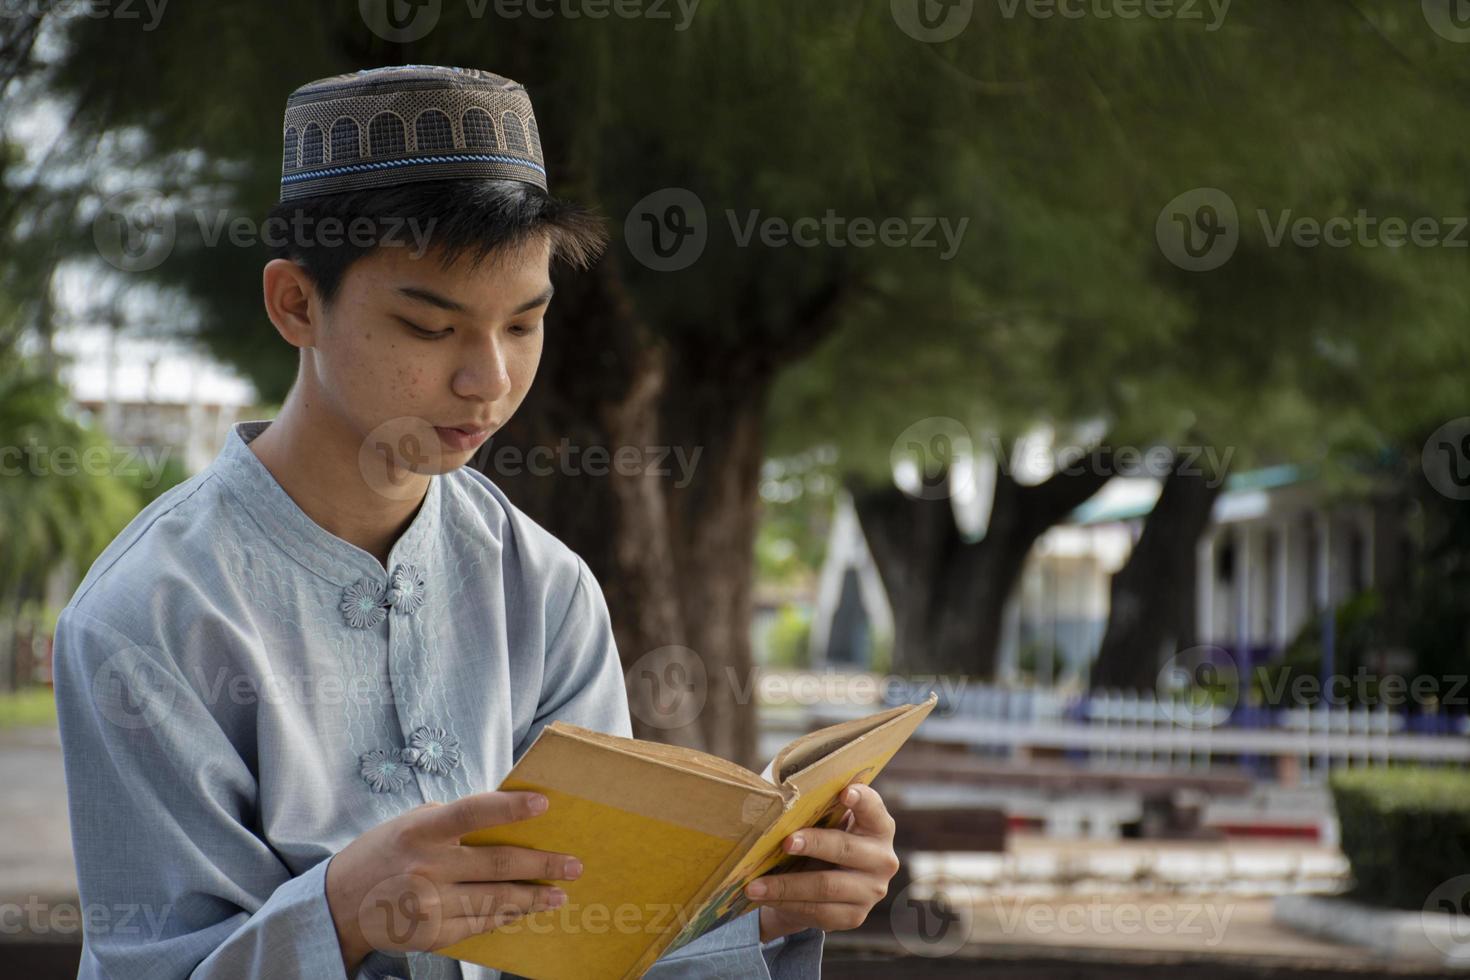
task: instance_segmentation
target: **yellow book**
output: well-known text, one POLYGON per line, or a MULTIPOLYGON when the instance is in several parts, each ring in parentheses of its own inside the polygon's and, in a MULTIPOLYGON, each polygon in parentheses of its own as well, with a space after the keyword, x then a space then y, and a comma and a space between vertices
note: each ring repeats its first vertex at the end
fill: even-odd
POLYGON ((803 868, 813 862, 781 850, 781 841, 799 828, 839 826, 849 809, 836 798, 852 782, 871 782, 930 712, 938 695, 922 703, 899 706, 815 731, 793 740, 776 755, 764 777, 706 752, 606 734, 558 721, 546 726, 498 788, 502 790, 537 791, 551 801, 547 812, 531 819, 480 830, 460 838, 465 845, 513 845, 574 855, 583 861, 584 872, 575 882, 536 880, 565 890, 566 903, 439 949, 437 953, 538 980, 635 980, 664 955, 754 908, 742 893, 751 878, 803 868))

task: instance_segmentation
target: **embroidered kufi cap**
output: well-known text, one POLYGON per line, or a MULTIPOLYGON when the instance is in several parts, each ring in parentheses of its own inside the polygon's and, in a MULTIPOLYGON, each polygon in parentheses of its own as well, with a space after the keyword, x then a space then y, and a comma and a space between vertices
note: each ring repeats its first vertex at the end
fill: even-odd
POLYGON ((410 65, 372 69, 317 80, 297 88, 288 98, 284 117, 281 201, 428 180, 492 178, 521 180, 547 190, 546 173, 539 133, 529 97, 521 84, 487 71, 443 66, 410 65))

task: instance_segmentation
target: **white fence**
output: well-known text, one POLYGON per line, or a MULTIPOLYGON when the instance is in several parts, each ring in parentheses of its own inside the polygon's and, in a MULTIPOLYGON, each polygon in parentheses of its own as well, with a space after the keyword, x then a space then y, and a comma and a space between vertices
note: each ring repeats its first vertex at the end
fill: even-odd
MULTIPOLYGON (((941 700, 919 731, 920 738, 962 743, 1024 759, 1037 751, 1061 752, 1095 768, 1170 771, 1206 771, 1222 763, 1267 775, 1293 765, 1304 781, 1316 781, 1333 768, 1409 763, 1470 766, 1470 718, 1460 716, 1431 717, 1411 727, 1407 714, 1387 708, 1247 709, 1157 698, 1152 692, 1105 692, 1088 695, 1057 690, 966 684, 939 690, 941 700)), ((878 705, 843 704, 814 707, 812 717, 822 725, 871 713, 878 705)), ((931 687, 916 682, 907 688, 888 686, 889 704, 924 701, 931 687)))

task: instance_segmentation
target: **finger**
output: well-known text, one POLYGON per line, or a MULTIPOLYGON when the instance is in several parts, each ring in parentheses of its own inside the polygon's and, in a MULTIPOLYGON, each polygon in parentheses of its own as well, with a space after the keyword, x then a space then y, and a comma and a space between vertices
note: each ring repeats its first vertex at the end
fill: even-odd
POLYGON ((581 861, 570 855, 514 846, 467 846, 461 845, 450 850, 454 879, 460 882, 494 882, 536 879, 557 880, 574 880, 581 875, 581 861))
POLYGON ((750 883, 746 889, 747 898, 766 904, 793 902, 846 903, 872 905, 886 892, 886 884, 878 882, 875 877, 842 870, 796 872, 765 876, 750 883))
POLYGON ((421 813, 413 811, 417 817, 415 827, 433 839, 455 839, 486 827, 501 825, 531 818, 546 811, 533 809, 532 800, 546 800, 542 794, 517 791, 491 791, 465 796, 445 805, 427 809, 421 813))
POLYGON ((861 836, 837 829, 807 828, 790 835, 782 845, 788 854, 797 854, 855 870, 878 873, 891 870, 889 866, 897 862, 890 845, 876 838, 861 836))
POLYGON ((842 803, 850 807, 855 816, 850 832, 862 836, 892 838, 896 825, 877 791, 867 784, 861 783, 854 783, 843 792, 839 798, 842 803), (851 801, 850 794, 855 791, 858 795, 855 801, 851 801))
POLYGON ((830 903, 796 900, 787 902, 759 902, 780 911, 784 919, 807 926, 815 926, 824 930, 837 931, 856 929, 865 922, 871 911, 871 904, 830 903))
POLYGON ((494 929, 526 914, 556 908, 565 903, 565 891, 554 886, 501 882, 451 885, 442 890, 444 925, 470 929, 469 935, 494 929))

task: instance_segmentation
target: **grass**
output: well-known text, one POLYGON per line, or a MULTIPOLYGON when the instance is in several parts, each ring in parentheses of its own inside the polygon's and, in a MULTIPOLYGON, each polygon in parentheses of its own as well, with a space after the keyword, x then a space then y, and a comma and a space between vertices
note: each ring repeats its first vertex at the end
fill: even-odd
POLYGON ((45 686, 36 686, 18 692, 0 693, 0 729, 25 726, 54 726, 56 722, 56 712, 52 689, 45 686))

